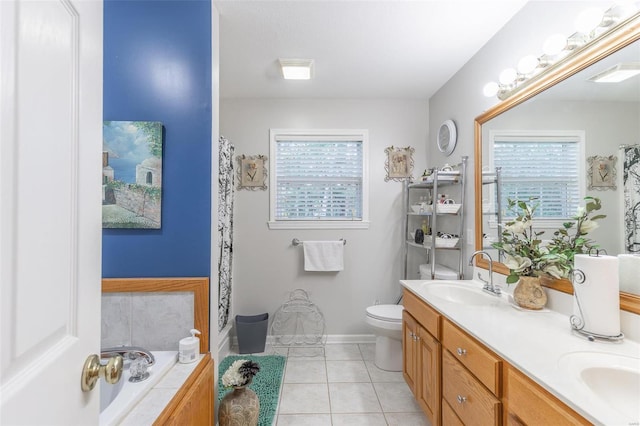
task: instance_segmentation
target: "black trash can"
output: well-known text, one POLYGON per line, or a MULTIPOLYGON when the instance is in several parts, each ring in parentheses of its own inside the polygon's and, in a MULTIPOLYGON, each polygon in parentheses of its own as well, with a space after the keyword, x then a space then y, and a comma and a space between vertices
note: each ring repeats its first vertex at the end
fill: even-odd
POLYGON ((239 354, 244 354, 264 352, 268 327, 268 313, 249 316, 235 315, 236 328, 239 350, 239 354))

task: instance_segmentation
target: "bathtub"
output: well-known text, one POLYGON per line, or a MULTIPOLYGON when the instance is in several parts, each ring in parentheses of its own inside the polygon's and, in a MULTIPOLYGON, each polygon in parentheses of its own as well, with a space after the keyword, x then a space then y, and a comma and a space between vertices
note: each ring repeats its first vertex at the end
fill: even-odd
POLYGON ((99 426, 106 426, 118 424, 135 406, 160 380, 177 362, 177 351, 154 351, 153 354, 155 358, 155 364, 149 368, 150 377, 142 382, 134 383, 128 381, 130 376, 129 369, 129 360, 125 361, 122 376, 120 381, 113 385, 107 384, 105 380, 100 380, 100 407, 99 426))

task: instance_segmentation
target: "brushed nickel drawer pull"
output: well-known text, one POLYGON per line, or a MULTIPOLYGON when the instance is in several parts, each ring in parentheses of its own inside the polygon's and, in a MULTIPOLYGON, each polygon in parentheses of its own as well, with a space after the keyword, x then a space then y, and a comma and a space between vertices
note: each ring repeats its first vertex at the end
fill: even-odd
POLYGON ((462 403, 466 402, 467 398, 463 396, 459 395, 457 395, 457 399, 458 403, 462 404, 462 403))
POLYGON ((466 349, 461 348, 457 348, 456 353, 460 356, 466 355, 467 351, 466 349))

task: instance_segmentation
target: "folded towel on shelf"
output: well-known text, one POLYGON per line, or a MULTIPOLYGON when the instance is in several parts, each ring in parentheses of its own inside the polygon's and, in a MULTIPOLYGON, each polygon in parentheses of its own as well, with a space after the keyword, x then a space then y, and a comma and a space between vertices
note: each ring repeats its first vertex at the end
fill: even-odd
POLYGON ((344 270, 344 262, 343 258, 344 252, 344 241, 304 241, 303 245, 304 257, 304 267, 305 271, 340 271, 344 270))
POLYGON ((636 294, 640 293, 640 255, 624 254, 618 254, 619 262, 619 275, 620 287, 618 290, 636 294))

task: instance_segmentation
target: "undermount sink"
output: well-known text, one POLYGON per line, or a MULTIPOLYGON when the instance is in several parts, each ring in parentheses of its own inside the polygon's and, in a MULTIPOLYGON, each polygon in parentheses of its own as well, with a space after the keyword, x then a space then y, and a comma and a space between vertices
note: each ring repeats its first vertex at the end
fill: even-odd
POLYGON ((614 410, 618 412, 631 421, 638 421, 640 417, 640 366, 640 358, 607 353, 591 352, 574 352, 562 356, 559 361, 559 368, 569 372, 572 379, 578 384, 585 387, 591 394, 614 410))
POLYGON ((484 292, 478 283, 470 281, 442 281, 432 282, 432 281, 421 287, 424 294, 439 298, 449 302, 468 305, 491 305, 500 302, 502 298, 484 292))

